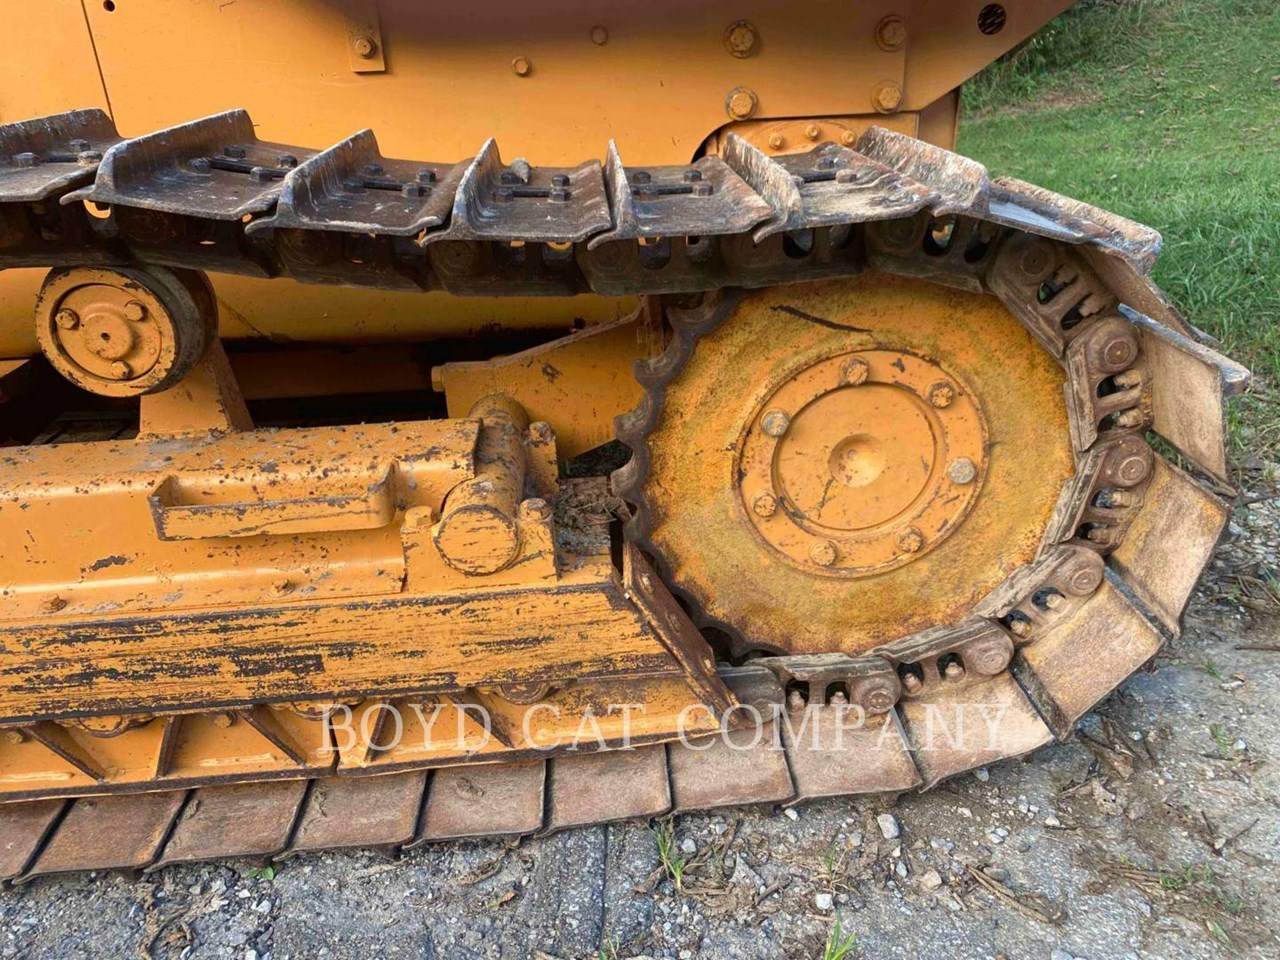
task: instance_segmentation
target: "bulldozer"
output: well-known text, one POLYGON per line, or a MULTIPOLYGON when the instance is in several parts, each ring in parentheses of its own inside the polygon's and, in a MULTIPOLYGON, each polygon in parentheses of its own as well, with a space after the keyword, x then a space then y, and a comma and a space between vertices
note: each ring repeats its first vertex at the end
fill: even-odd
POLYGON ((1064 11, 1072 0, 958 0, 442 5, 406 0, 49 0, 7 3, 2 18, 15 40, 0 72, 0 880, 97 869, 150 870, 178 862, 506 836, 728 806, 907 792, 1058 740, 1171 637, 1229 516, 1226 401, 1249 377, 1179 313, 1150 277, 1162 241, 1154 229, 987 169, 954 152, 962 84, 1064 11))

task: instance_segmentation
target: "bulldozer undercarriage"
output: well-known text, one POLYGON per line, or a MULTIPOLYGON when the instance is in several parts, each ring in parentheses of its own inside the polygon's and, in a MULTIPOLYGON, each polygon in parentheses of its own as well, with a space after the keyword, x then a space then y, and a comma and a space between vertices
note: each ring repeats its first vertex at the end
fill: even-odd
POLYGON ((678 167, 628 167, 611 143, 606 161, 558 169, 503 162, 493 142, 461 164, 385 159, 368 131, 321 152, 259 141, 247 114, 237 111, 126 141, 97 110, 0 127, 0 265, 51 268, 36 310, 37 338, 49 364, 91 394, 142 398, 136 437, 40 442, 0 450, 0 542, 6 564, 0 637, 0 878, 325 849, 514 834, 719 806, 910 790, 1060 738, 1171 634, 1228 517, 1224 396, 1242 388, 1248 373, 1206 346, 1149 280, 1160 238, 1131 222, 1011 179, 939 148, 875 127, 856 142, 773 159, 730 135, 721 154, 678 167), (408 422, 255 429, 218 331, 208 272, 472 295, 643 295, 638 315, 486 364, 446 364, 438 373, 454 417, 408 422), (639 388, 595 397, 597 425, 556 421, 564 396, 593 389, 591 347, 629 343, 639 388), (612 414, 631 459, 611 477, 563 478, 562 461, 602 441, 612 414))

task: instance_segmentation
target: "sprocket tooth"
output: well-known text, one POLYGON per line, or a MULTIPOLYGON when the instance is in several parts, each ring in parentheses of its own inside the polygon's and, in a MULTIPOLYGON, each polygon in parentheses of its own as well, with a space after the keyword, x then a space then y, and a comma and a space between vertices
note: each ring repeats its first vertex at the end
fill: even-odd
POLYGON ((978 684, 954 689, 942 687, 937 696, 926 699, 906 699, 899 706, 905 731, 926 789, 955 774, 1003 759, 1026 754, 1052 741, 1053 735, 1021 688, 1008 672, 978 684))
POLYGON ((1182 613, 1230 517, 1230 506, 1157 453, 1141 508, 1133 518, 1121 543, 1111 555, 1111 562, 1122 580, 1169 632, 1179 633, 1182 613))
POLYGON ((671 793, 667 767, 665 746, 660 745, 630 749, 561 756, 550 759, 548 808, 544 832, 549 833, 574 827, 626 819, 642 819, 663 815, 671 809, 671 793))
POLYGON ((1224 483, 1230 482, 1226 450, 1229 433, 1224 397, 1241 392, 1249 384, 1249 371, 1211 349, 1142 315, 1129 314, 1140 335, 1152 396, 1153 429, 1208 473, 1224 483))
POLYGON ((866 716, 860 711, 840 706, 812 704, 780 714, 779 722, 799 801, 834 796, 899 792, 915 789, 921 785, 922 777, 912 757, 910 747, 897 712, 893 710, 879 716, 866 716))
POLYGON ((1059 739, 1068 739, 1082 716, 1157 653, 1163 641, 1162 635, 1113 582, 1115 574, 1109 573, 1096 593, 1072 615, 1020 650, 1012 671, 1036 708, 1059 739))
POLYGON ((287 844, 306 792, 307 783, 304 779, 207 787, 196 790, 184 808, 160 854, 147 871, 151 872, 173 864, 241 857, 267 858, 280 852, 287 844))
POLYGON ((25 882, 38 876, 92 870, 139 870, 149 865, 156 856, 187 796, 187 791, 175 790, 164 792, 82 798, 75 801, 32 865, 18 882, 25 882))
POLYGON ((543 823, 546 774, 546 762, 537 761, 531 763, 489 764, 448 767, 434 771, 429 786, 418 838, 406 847, 411 848, 427 842, 475 837, 516 836, 536 833, 543 823))

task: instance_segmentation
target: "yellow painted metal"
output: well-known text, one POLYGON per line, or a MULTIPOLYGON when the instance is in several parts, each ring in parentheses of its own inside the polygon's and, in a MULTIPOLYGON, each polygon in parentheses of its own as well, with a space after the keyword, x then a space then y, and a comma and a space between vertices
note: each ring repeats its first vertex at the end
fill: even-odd
MULTIPOLYGON (((938 625, 954 623, 1019 566, 1033 559, 1064 483, 1074 472, 1060 366, 994 298, 944 289, 932 284, 871 274, 856 280, 784 286, 746 296, 733 316, 698 342, 689 363, 664 392, 663 416, 649 439, 653 521, 652 542, 669 566, 672 582, 693 595, 712 620, 737 627, 750 643, 780 651, 858 651, 938 625), (986 422, 985 455, 973 465, 982 472, 981 490, 957 528, 908 564, 875 575, 853 578, 814 571, 827 556, 788 562, 759 533, 755 502, 752 476, 742 477, 738 455, 748 430, 758 430, 769 413, 767 399, 801 370, 862 351, 898 351, 933 360, 973 397, 986 422)), ((831 489, 856 495, 837 480, 846 462, 830 458, 845 421, 866 425, 868 433, 905 440, 933 459, 928 484, 954 485, 937 463, 943 443, 935 425, 918 435, 907 422, 920 413, 915 400, 884 407, 881 422, 857 406, 857 388, 848 392, 850 417, 836 413, 813 445, 787 453, 783 476, 809 465, 817 484, 824 475, 831 489)), ((896 531, 897 517, 866 514, 896 531)), ((812 393, 845 401, 826 384, 812 393)), ((835 555, 839 557, 840 537, 829 533, 835 555)), ((773 481, 779 483, 778 461, 772 462, 773 481)), ((803 548, 812 550, 819 538, 810 537, 803 548)))
MULTIPOLYGON (((0 123, 94 105, 109 109, 124 135, 134 136, 230 108, 245 107, 268 139, 322 148, 372 126, 388 154, 454 161, 473 155, 488 137, 537 163, 577 162, 601 154, 608 139, 617 139, 624 157, 647 163, 685 163, 730 126, 767 148, 771 136, 783 136, 786 152, 812 143, 806 130, 856 131, 875 121, 950 147, 954 143, 955 87, 1066 7, 1071 0, 1034 0, 1008 5, 1007 26, 991 37, 977 29, 981 0, 884 0, 855 4, 818 0, 786 5, 720 0, 694 7, 673 0, 604 9, 568 0, 548 4, 455 5, 428 12, 414 0, 283 0, 270 4, 174 4, 166 0, 56 0, 35 4, 12 1, 3 8, 5 26, 22 39, 0 63, 0 123), (757 103, 747 123, 734 123, 725 101, 737 87, 750 91, 757 103), (745 52, 724 40, 732 24, 749 22, 756 36, 745 52), (882 114, 874 97, 886 83, 904 92, 899 109, 882 114), (895 18, 905 26, 905 41, 886 44, 884 21, 895 18), (427 134, 421 124, 424 110, 433 118, 427 134)), ((491 329, 564 330, 574 317, 593 323, 618 318, 634 306, 586 296, 572 301, 461 300, 440 295, 308 287, 287 281, 216 277, 224 338, 264 338, 282 342, 364 342, 482 335, 491 329)), ((0 357, 25 357, 37 351, 28 313, 39 285, 36 271, 11 270, 0 273, 0 357)))

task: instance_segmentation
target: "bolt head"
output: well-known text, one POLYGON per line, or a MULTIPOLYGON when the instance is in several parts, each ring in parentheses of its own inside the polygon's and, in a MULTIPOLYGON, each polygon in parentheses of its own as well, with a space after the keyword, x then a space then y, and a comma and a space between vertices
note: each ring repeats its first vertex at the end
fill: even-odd
POLYGON ((1143 413, 1139 410, 1135 408, 1122 411, 1116 415, 1115 421, 1118 426, 1125 428, 1135 428, 1142 425, 1144 421, 1143 413))
POLYGON ((948 467, 948 475, 951 481, 958 485, 966 485, 974 481, 977 475, 977 469, 972 460, 965 458, 958 458, 950 463, 948 467))
POLYGON ((899 49, 907 42, 907 29, 905 21, 900 16, 887 16, 879 22, 876 28, 876 42, 884 51, 895 51, 899 49))
POLYGON ((865 383, 869 376, 869 366, 866 361, 855 357, 848 360, 842 365, 840 375, 840 384, 847 386, 856 386, 865 383))
POLYGON ((58 327, 68 330, 72 330, 78 327, 80 323, 80 319, 77 313, 73 310, 64 308, 58 311, 55 315, 55 321, 58 327))
POLYGON ((948 382, 937 382, 930 387, 927 394, 927 399, 932 406, 939 409, 949 407, 955 398, 955 388, 948 382))
POLYGON ((754 25, 744 19, 732 23, 725 29, 724 42, 727 51, 736 58, 747 58, 752 54, 756 47, 759 37, 758 32, 754 25))
POLYGON ((922 549, 924 542, 923 534, 917 529, 912 527, 902 533, 898 539, 898 546, 901 551, 905 553, 915 553, 922 549))
POLYGON ((965 670, 962 664, 957 660, 951 660, 944 669, 944 675, 947 680, 953 682, 957 682, 965 677, 965 670))
POLYGON ((769 136, 768 143, 771 148, 775 150, 780 150, 785 146, 786 141, 783 135, 779 133, 774 133, 769 136))
POLYGON ((873 90, 872 103, 873 107, 879 112, 886 113, 896 112, 901 106, 903 99, 903 92, 901 86, 893 81, 883 81, 873 90))
POLYGON ((608 43, 609 35, 607 28, 603 26, 597 25, 591 29, 590 35, 592 42, 598 45, 604 45, 608 43))
POLYGON ((852 147, 856 142, 857 138, 852 131, 845 131, 841 136, 841 142, 843 145, 852 147))
POLYGON ((815 123, 809 123, 805 128, 805 135, 809 140, 816 141, 821 134, 821 128, 815 123))
POLYGON ((752 511, 758 516, 762 518, 768 518, 773 516, 777 509, 777 499, 774 494, 766 491, 758 494, 752 499, 752 511))
POLYGON ((128 363, 121 361, 116 361, 111 364, 110 369, 112 377, 118 380, 126 380, 131 378, 132 374, 132 370, 128 363))
POLYGON ((878 714, 885 713, 894 706, 896 699, 893 691, 885 684, 878 684, 871 689, 865 692, 862 697, 864 707, 869 713, 878 714))
POLYGON ((371 59, 375 54, 377 50, 377 46, 375 41, 371 37, 362 35, 356 38, 353 42, 353 50, 361 59, 371 59))
POLYGON ((532 69, 532 64, 529 58, 522 56, 517 56, 512 60, 511 65, 513 72, 518 76, 523 77, 529 75, 532 69))
POLYGON ((137 322, 146 318, 147 314, 146 306, 140 301, 134 300, 128 302, 125 306, 123 312, 126 319, 130 321, 137 322))
POLYGON ((745 120, 754 114, 758 105, 758 98, 754 91, 744 87, 739 87, 731 90, 726 99, 726 109, 730 117, 736 120, 745 120))
POLYGON ((778 438, 784 435, 790 424, 790 416, 785 411, 775 408, 765 412, 761 419, 761 428, 765 434, 771 437, 778 438))
POLYGON ((221 729, 226 729, 232 726, 234 717, 230 714, 225 712, 218 712, 213 714, 212 721, 214 726, 221 729))
POLYGON ((1019 618, 1011 620, 1009 627, 1010 631, 1016 636, 1020 638, 1025 638, 1031 633, 1032 627, 1029 621, 1019 618))
POLYGON ((915 673, 907 672, 902 675, 902 684, 905 690, 909 693, 917 693, 923 686, 923 682, 915 673))
POLYGON ((835 544, 828 540, 819 540, 812 545, 809 552, 810 559, 816 564, 824 567, 831 566, 836 561, 837 551, 835 544))

